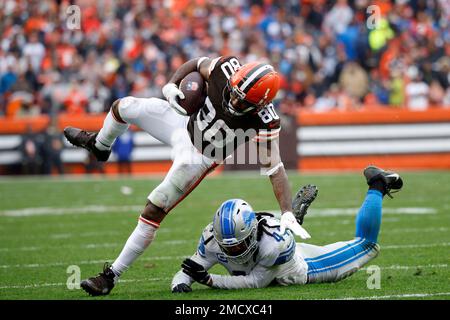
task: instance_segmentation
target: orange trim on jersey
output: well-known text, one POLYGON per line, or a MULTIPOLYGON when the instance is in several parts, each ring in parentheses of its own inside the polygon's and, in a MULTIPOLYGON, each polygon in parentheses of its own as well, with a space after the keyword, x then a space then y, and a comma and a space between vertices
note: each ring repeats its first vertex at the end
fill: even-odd
POLYGON ((155 222, 151 220, 146 219, 141 216, 140 215, 139 220, 144 223, 152 226, 158 228, 160 227, 160 223, 155 222))
POLYGON ((206 171, 205 171, 199 179, 189 188, 187 192, 185 192, 181 198, 173 205, 168 209, 167 209, 166 213, 168 213, 177 205, 189 195, 198 185, 204 178, 218 166, 218 164, 214 162, 212 166, 206 171))

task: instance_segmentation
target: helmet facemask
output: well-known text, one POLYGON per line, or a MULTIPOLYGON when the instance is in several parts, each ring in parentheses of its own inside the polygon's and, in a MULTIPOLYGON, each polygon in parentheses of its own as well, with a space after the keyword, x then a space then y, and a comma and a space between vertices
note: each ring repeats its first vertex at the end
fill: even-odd
POLYGON ((236 239, 225 239, 221 242, 218 242, 219 246, 221 250, 228 260, 238 264, 243 264, 249 261, 253 254, 257 248, 257 227, 255 226, 249 235, 244 239, 240 241, 236 242, 236 239), (231 240, 233 241, 226 241, 231 240))
POLYGON ((257 112, 272 101, 276 95, 280 86, 280 77, 271 65, 261 62, 251 62, 240 67, 228 80, 226 88, 230 98, 225 106, 226 110, 235 115, 244 115, 250 113, 257 112))
POLYGON ((237 264, 242 264, 248 262, 258 248, 257 233, 257 229, 258 223, 254 212, 251 206, 247 204, 244 200, 238 199, 232 199, 225 201, 217 211, 214 218, 213 225, 213 235, 220 249, 228 260, 237 264))
POLYGON ((228 80, 227 85, 227 89, 230 95, 228 102, 225 106, 226 111, 233 115, 241 116, 247 114, 258 111, 265 106, 263 105, 259 105, 245 100, 245 94, 236 87, 232 86, 228 80), (237 101, 237 106, 232 104, 232 100, 237 101))

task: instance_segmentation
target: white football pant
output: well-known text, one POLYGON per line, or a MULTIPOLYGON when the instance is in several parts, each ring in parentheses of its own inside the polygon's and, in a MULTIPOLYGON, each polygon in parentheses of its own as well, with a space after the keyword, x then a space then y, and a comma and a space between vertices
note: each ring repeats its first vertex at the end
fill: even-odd
POLYGON ((183 116, 174 111, 166 100, 155 98, 137 98, 129 96, 120 100, 119 106, 119 113, 122 119, 129 124, 134 124, 160 141, 171 146, 173 163, 163 182, 159 185, 149 194, 148 198, 153 204, 162 209, 167 213, 189 194, 201 181, 206 175, 214 169, 218 165, 213 160, 202 155, 192 144, 188 132, 186 128, 189 118, 188 116, 183 116))
POLYGON ((335 282, 343 279, 354 273, 367 263, 378 255, 380 249, 379 245, 370 241, 365 238, 358 237, 350 241, 343 241, 323 246, 319 246, 302 243, 297 243, 296 252, 304 259, 308 266, 308 283, 335 282))

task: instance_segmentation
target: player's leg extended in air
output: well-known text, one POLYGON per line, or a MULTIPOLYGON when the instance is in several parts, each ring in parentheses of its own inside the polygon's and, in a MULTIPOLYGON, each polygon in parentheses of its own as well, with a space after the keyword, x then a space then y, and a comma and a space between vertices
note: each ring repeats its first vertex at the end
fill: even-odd
POLYGON ((169 145, 173 148, 173 164, 162 183, 153 190, 148 197, 148 201, 139 218, 137 226, 128 239, 121 253, 111 266, 105 264, 103 272, 82 282, 81 287, 91 295, 108 295, 121 274, 140 256, 153 240, 161 222, 172 208, 188 195, 203 178, 216 167, 216 163, 199 153, 192 144, 186 129, 186 124, 189 118, 176 113, 165 100, 154 98, 147 99, 130 97, 126 97, 115 102, 106 117, 102 128, 98 134, 71 127, 65 128, 64 133, 68 140, 76 146, 82 147, 94 154, 99 161, 106 161, 111 153, 111 147, 117 137, 126 131, 130 125, 136 125, 160 141, 169 145))
POLYGON ((329 282, 334 282, 345 278, 352 274, 378 255, 380 248, 377 241, 381 223, 382 213, 382 202, 384 195, 400 190, 403 184, 402 180, 397 173, 385 171, 373 166, 368 166, 364 172, 369 188, 364 201, 356 217, 356 228, 355 237, 352 241, 339 242, 323 246, 317 246, 309 244, 297 243, 297 250, 308 265, 308 283, 329 282))

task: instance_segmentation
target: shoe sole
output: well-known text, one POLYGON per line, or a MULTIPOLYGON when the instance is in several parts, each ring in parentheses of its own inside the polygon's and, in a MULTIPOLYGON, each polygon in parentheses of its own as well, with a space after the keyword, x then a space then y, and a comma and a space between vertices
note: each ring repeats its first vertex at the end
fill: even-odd
POLYGON ((299 197, 300 199, 300 203, 303 204, 310 204, 314 201, 318 194, 318 189, 316 186, 312 185, 308 185, 303 187, 302 188, 298 193, 297 192, 296 198, 299 197))
POLYGON ((100 296, 107 295, 110 293, 102 293, 95 290, 89 285, 89 281, 85 280, 80 283, 80 287, 91 296, 100 296))

